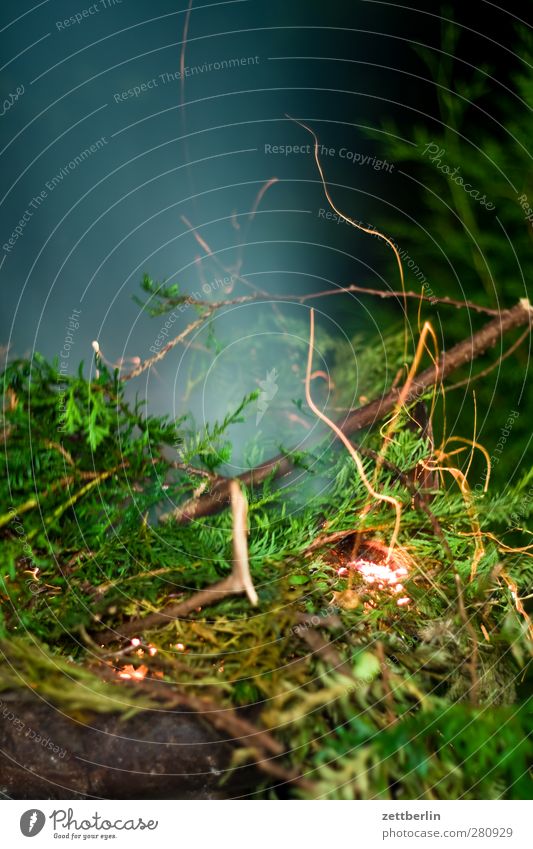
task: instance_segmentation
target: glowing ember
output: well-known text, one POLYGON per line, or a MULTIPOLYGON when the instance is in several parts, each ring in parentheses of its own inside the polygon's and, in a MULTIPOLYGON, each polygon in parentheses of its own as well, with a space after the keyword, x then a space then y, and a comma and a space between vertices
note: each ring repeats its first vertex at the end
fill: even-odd
POLYGON ((149 647, 149 653, 152 657, 153 656, 156 654, 157 654, 157 649, 155 646, 151 645, 149 647))
POLYGON ((386 563, 379 564, 372 561, 362 559, 358 559, 348 565, 356 569, 368 583, 373 583, 377 582, 383 585, 392 586, 397 585, 401 577, 407 575, 407 569, 402 566, 394 567, 386 563))
POLYGON ((131 644, 133 647, 137 647, 141 644, 141 640, 140 639, 135 637, 131 640, 131 644))
POLYGON ((120 670, 118 672, 119 677, 125 680, 135 680, 140 681, 144 679, 148 671, 148 667, 142 665, 135 669, 132 665, 126 665, 120 670))
POLYGON ((185 651, 185 647, 183 643, 178 643, 174 645, 177 651, 181 652, 185 651))
MULTIPOLYGON (((337 570, 338 577, 344 577, 352 570, 357 571, 362 577, 367 584, 372 585, 377 589, 383 590, 387 589, 396 594, 404 592, 404 587, 401 581, 408 573, 407 568, 392 560, 388 564, 386 561, 378 563, 374 561, 363 558, 358 558, 337 570)), ((407 596, 403 596, 397 599, 397 605, 402 606, 407 604, 411 601, 407 596)))

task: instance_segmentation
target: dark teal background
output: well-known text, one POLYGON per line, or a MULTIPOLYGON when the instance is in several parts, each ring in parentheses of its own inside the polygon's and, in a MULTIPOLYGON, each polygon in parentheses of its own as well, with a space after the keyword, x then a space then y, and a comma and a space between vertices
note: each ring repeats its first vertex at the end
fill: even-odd
MULTIPOLYGON (((438 49, 442 40, 438 9, 433 3, 419 4, 418 12, 396 4, 365 2, 193 2, 184 63, 189 67, 255 56, 253 64, 197 73, 180 82, 162 83, 159 75, 179 71, 187 7, 185 2, 125 0, 110 5, 53 1, 37 3, 4 2, 1 9, 2 98, 24 86, 24 92, 1 117, 1 242, 4 246, 33 199, 64 168, 68 172, 34 212, 11 251, 0 250, 2 304, 0 340, 14 358, 37 350, 52 358, 63 349, 66 326, 74 308, 81 311, 71 348, 69 367, 92 360, 91 340, 98 339, 108 358, 147 357, 162 322, 140 313, 133 299, 143 273, 180 283, 184 292, 198 291, 202 282, 223 275, 207 262, 201 279, 195 261, 203 252, 180 217, 185 215, 227 266, 236 259, 235 244, 261 186, 275 176, 279 181, 269 189, 247 231, 242 273, 272 294, 317 291, 353 282, 368 286, 398 288, 397 268, 389 250, 381 243, 318 216, 326 204, 311 155, 265 155, 265 145, 306 145, 310 139, 286 114, 310 121, 326 147, 382 158, 378 141, 368 139, 368 130, 395 121, 408 132, 415 123, 435 127, 436 89, 416 51, 423 45, 438 49), (157 79, 158 85, 118 103, 121 92, 157 79), (68 164, 100 138, 106 143, 73 169, 68 164), (96 6, 99 11, 64 29, 57 23, 96 6)), ((376 225, 394 215, 420 215, 416 199, 397 171, 355 165, 337 155, 323 158, 327 179, 341 208, 358 220, 376 225)), ((463 24, 459 61, 492 65, 503 84, 498 99, 514 71, 509 50, 516 21, 489 3, 477 2, 465 9, 454 3, 453 14, 463 24)), ((401 319, 400 305, 367 303, 362 309, 330 299, 324 309, 348 334, 361 328, 375 334, 401 319)), ((151 408, 183 413, 175 387, 177 356, 168 356, 148 392, 151 408)), ((256 319, 239 312, 233 332, 248 331, 256 319)), ((434 323, 442 336, 450 314, 438 310, 434 323)), ((175 325, 181 328, 191 317, 185 314, 175 325)), ((476 290, 465 293, 474 299, 484 293, 476 290)))

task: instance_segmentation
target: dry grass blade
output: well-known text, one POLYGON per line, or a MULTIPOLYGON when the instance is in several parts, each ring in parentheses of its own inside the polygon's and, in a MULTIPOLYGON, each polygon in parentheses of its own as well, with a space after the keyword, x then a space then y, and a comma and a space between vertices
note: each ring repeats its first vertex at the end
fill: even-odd
POLYGON ((232 575, 234 579, 236 592, 245 592, 251 604, 255 606, 258 602, 258 597, 250 573, 248 556, 247 523, 248 506, 246 498, 239 483, 235 480, 231 480, 230 491, 233 521, 233 570, 232 575))

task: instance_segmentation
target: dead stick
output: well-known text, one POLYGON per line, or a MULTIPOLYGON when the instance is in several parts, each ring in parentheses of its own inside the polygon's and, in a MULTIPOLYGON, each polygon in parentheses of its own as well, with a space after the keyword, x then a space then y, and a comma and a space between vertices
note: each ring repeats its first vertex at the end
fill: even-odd
POLYGON ((349 676, 352 671, 349 663, 342 658, 332 642, 325 640, 311 624, 302 624, 293 629, 294 634, 309 646, 313 655, 317 655, 330 664, 334 671, 349 676))
MULTIPOLYGON (((314 784, 294 770, 286 769, 277 759, 285 754, 285 746, 267 730, 256 726, 245 718, 239 715, 235 709, 221 705, 207 699, 173 690, 169 693, 168 683, 153 679, 135 682, 133 689, 138 693, 143 692, 164 705, 167 710, 186 708, 200 716, 218 731, 230 735, 230 742, 245 748, 258 769, 284 783, 294 783, 309 793, 314 792, 315 788, 314 784)), ((106 680, 117 683, 114 670, 105 664, 94 668, 95 673, 106 680)), ((133 683, 120 682, 120 687, 131 688, 133 683)))
MULTIPOLYGON (((447 296, 437 298, 413 291, 407 291, 383 290, 360 286, 356 284, 348 284, 335 289, 330 289, 302 295, 292 294, 268 293, 261 291, 257 294, 239 296, 214 302, 185 295, 175 298, 167 298, 166 302, 169 307, 181 305, 191 305, 216 309, 243 304, 256 301, 291 302, 303 304, 310 300, 346 294, 356 294, 367 295, 384 299, 392 299, 399 300, 405 298, 414 299, 420 302, 429 302, 462 309, 467 309, 482 314, 494 316, 500 315, 501 311, 497 309, 483 306, 472 301, 454 299, 447 296)), ((229 269, 222 267, 224 271, 229 273, 229 269)))
POLYGON ((257 727, 248 720, 238 714, 235 709, 218 704, 209 699, 199 697, 170 688, 167 682, 154 679, 132 682, 117 682, 115 670, 106 664, 100 664, 92 669, 99 677, 114 683, 119 687, 131 689, 138 693, 145 693, 164 705, 167 710, 185 708, 204 717, 213 727, 230 735, 236 741, 243 745, 248 743, 264 753, 268 753, 272 755, 280 755, 285 751, 284 746, 265 729, 257 727))
MULTIPOLYGON (((504 311, 471 336, 441 354, 436 363, 419 374, 413 381, 405 403, 409 404, 417 400, 431 387, 441 382, 454 371, 472 361, 494 346, 504 333, 533 323, 533 310, 528 301, 524 299, 510 309, 504 311)), ((219 512, 229 504, 230 497, 229 480, 222 480, 215 484, 208 494, 192 499, 161 518, 165 520, 173 518, 181 525, 199 518, 219 512)), ((345 418, 337 422, 338 426, 346 435, 350 435, 381 420, 395 408, 401 389, 393 388, 383 396, 355 410, 345 418)), ((289 456, 279 455, 238 477, 245 486, 257 486, 271 476, 278 477, 285 475, 294 468, 289 456)))
POLYGON ((95 638, 100 646, 105 645, 118 639, 132 636, 157 627, 168 624, 173 620, 186 617, 197 608, 209 606, 228 596, 246 594, 251 604, 255 606, 258 602, 258 597, 253 584, 249 569, 247 535, 247 502, 240 485, 236 480, 230 480, 230 495, 233 517, 233 568, 231 574, 226 578, 193 594, 189 599, 166 606, 161 611, 155 612, 145 617, 131 619, 116 630, 111 628, 97 634, 95 638))

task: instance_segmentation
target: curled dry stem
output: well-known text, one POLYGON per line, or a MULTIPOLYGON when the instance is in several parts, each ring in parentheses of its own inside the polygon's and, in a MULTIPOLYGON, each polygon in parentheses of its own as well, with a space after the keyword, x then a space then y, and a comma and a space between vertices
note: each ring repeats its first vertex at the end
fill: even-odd
POLYGON ((310 309, 310 331, 308 357, 305 385, 305 390, 307 403, 316 416, 326 423, 343 443, 353 459, 359 474, 370 496, 375 499, 393 505, 396 515, 394 528, 389 547, 388 560, 391 555, 399 535, 402 508, 400 502, 392 496, 385 495, 377 491, 367 477, 361 457, 341 428, 321 411, 315 404, 311 396, 310 387, 314 341, 314 310, 310 309))
MULTIPOLYGON (((502 312, 476 332, 451 348, 442 350, 437 361, 415 376, 407 396, 403 400, 406 406, 418 400, 439 381, 439 385, 455 370, 469 363, 486 352, 491 347, 507 332, 527 325, 529 333, 533 324, 533 309, 528 302, 522 300, 513 307, 502 312)), ((389 391, 372 401, 352 411, 337 422, 337 427, 347 436, 374 425, 395 410, 400 394, 399 388, 393 387, 389 391)), ((207 494, 191 500, 160 519, 172 518, 181 525, 221 511, 229 504, 229 480, 225 479, 216 483, 207 494)), ((258 486, 268 478, 283 476, 294 470, 294 464, 288 454, 280 454, 239 477, 246 486, 258 486)))

